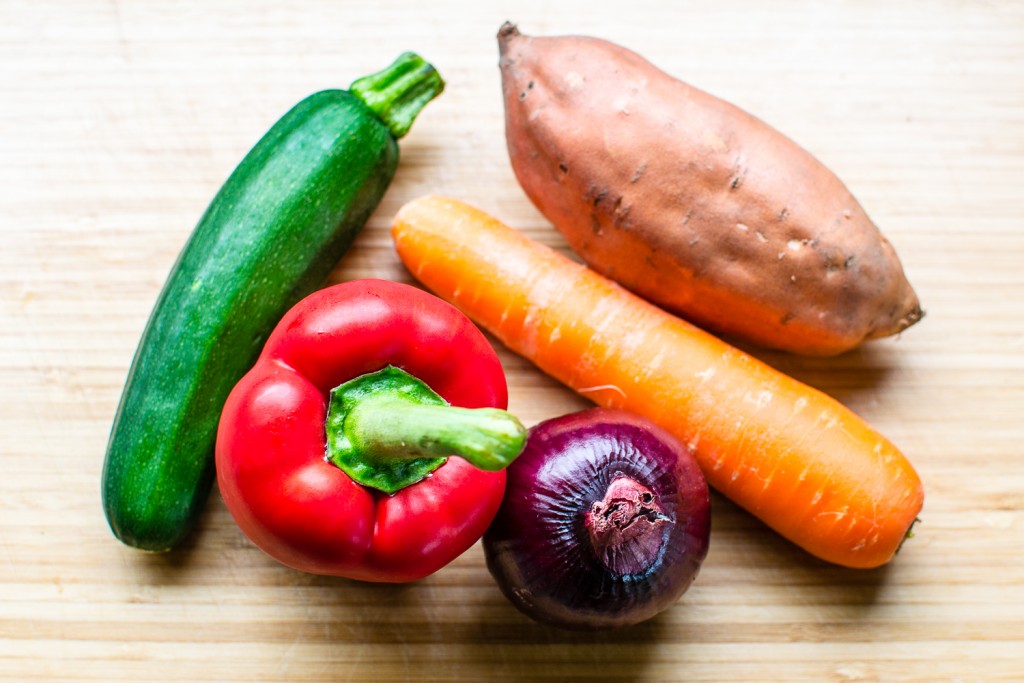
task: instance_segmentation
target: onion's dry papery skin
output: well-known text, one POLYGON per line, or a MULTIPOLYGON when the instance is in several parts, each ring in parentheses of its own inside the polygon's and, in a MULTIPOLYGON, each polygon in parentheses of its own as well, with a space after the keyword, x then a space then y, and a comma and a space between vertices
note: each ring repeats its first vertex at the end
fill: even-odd
POLYGON ((808 355, 834 355, 856 347, 864 341, 896 334, 922 318, 921 306, 893 248, 840 179, 802 147, 745 111, 672 77, 633 52, 604 40, 580 36, 530 37, 506 23, 498 34, 508 150, 515 175, 527 195, 588 265, 646 299, 709 330, 772 348, 808 355))
POLYGON ((520 610, 536 620, 569 629, 592 630, 627 626, 649 619, 676 603, 693 582, 707 553, 710 530, 710 504, 707 483, 690 452, 668 433, 642 418, 622 411, 596 408, 542 422, 531 429, 525 450, 507 470, 506 494, 496 518, 483 538, 488 568, 508 599, 520 610))

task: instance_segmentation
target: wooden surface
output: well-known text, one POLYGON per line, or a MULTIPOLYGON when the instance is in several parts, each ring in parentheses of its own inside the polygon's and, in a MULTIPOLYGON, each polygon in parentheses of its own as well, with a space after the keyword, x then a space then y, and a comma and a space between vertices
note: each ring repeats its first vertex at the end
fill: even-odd
MULTIPOLYGON (((476 681, 503 680, 737 681, 981 681, 1024 680, 1024 21, 1024 2, 626 2, 411 3, 54 1, 4 0, 0 5, 0 581, 0 680, 476 681), (505 19, 514 19, 527 34, 590 33, 636 48, 664 68, 761 116, 806 146, 842 177, 895 244, 928 312, 925 321, 903 335, 829 361, 758 355, 850 405, 903 448, 920 471, 928 493, 917 535, 885 570, 861 572, 828 567, 789 545, 721 497, 715 496, 712 547, 700 577, 681 603, 654 621, 614 634, 574 635, 535 625, 506 604, 485 569, 479 544, 434 577, 409 586, 381 586, 303 575, 275 564, 242 537, 215 491, 188 546, 165 556, 148 556, 120 545, 109 533, 100 509, 99 478, 110 423, 134 347, 167 271, 198 217, 225 176, 272 122, 302 96, 380 68, 405 48, 431 59, 448 80, 447 92, 426 110, 402 146, 403 160, 390 192, 332 279, 372 276, 411 281, 398 262, 385 229, 400 204, 426 192, 448 193, 480 206, 549 245, 565 245, 522 195, 509 168, 504 143, 495 33, 505 19)), ((511 407, 527 424, 588 405, 501 347, 511 387, 511 407)))

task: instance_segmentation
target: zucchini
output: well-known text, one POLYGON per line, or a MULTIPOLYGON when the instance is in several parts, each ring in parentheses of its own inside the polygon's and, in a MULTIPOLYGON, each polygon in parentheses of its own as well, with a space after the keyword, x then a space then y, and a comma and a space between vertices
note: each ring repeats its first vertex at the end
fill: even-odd
POLYGON ((293 304, 323 284, 381 199, 393 177, 398 163, 398 143, 422 108, 443 90, 444 82, 433 67, 413 53, 404 54, 385 70, 358 80, 347 90, 327 90, 310 95, 281 118, 242 160, 208 206, 172 268, 139 342, 113 422, 102 474, 103 509, 113 534, 127 545, 150 551, 167 551, 179 543, 190 533, 207 499, 213 481, 215 439, 221 409, 231 389, 254 362, 272 328, 293 304))

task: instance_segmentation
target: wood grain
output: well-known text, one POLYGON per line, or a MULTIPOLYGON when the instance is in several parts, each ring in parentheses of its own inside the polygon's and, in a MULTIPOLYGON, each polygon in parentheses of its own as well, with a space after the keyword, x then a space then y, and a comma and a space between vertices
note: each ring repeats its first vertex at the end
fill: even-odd
MULTIPOLYGON (((862 3, 795 0, 609 4, 579 2, 273 2, 5 1, 0 7, 0 364, 0 680, 405 681, 619 680, 634 681, 1024 681, 1024 267, 1024 4, 1009 2, 862 3), (386 226, 399 205, 427 191, 457 195, 560 250, 566 246, 521 194, 505 155, 495 32, 507 18, 529 33, 590 33, 634 47, 667 70, 756 113, 807 147, 842 177, 896 246, 927 311, 926 320, 903 335, 826 362, 756 352, 768 362, 840 398, 898 443, 916 464, 928 490, 923 522, 894 562, 878 572, 845 571, 813 560, 716 495, 711 552, 695 585, 675 608, 649 623, 613 634, 579 635, 538 626, 512 610, 492 583, 478 545, 435 576, 410 586, 377 586, 297 574, 273 563, 240 535, 216 492, 188 546, 162 557, 122 548, 107 530, 99 504, 99 474, 110 423, 135 344, 170 265, 216 188, 263 131, 294 102, 314 90, 345 85, 411 48, 437 64, 449 89, 425 111, 403 145, 399 176, 354 249, 341 261, 331 280, 374 275, 409 282, 391 247, 386 226)), ((511 407, 527 424, 588 405, 500 346, 511 388, 511 407)))

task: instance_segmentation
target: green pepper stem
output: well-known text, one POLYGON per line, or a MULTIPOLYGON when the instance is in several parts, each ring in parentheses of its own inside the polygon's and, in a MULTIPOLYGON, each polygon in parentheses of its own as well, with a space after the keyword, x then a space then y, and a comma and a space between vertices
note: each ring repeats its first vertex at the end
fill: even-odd
POLYGON ((351 379, 332 390, 326 423, 327 458, 358 483, 391 494, 422 480, 445 463, 449 456, 461 457, 480 469, 494 471, 504 468, 522 451, 526 441, 526 429, 512 414, 493 408, 468 409, 451 406, 425 383, 397 367, 388 367, 351 379))
POLYGON ((363 101, 387 126, 396 140, 407 134, 415 119, 423 107, 443 91, 445 84, 443 79, 431 64, 412 52, 406 52, 399 56, 390 66, 379 72, 358 79, 350 86, 349 91, 363 101))
POLYGON ((469 409, 443 405, 427 405, 385 397, 363 400, 351 410, 345 421, 345 431, 353 447, 359 449, 367 459, 382 461, 413 458, 459 456, 481 470, 497 471, 506 467, 521 451, 525 443, 526 431, 518 419, 506 411, 490 408, 469 409))

